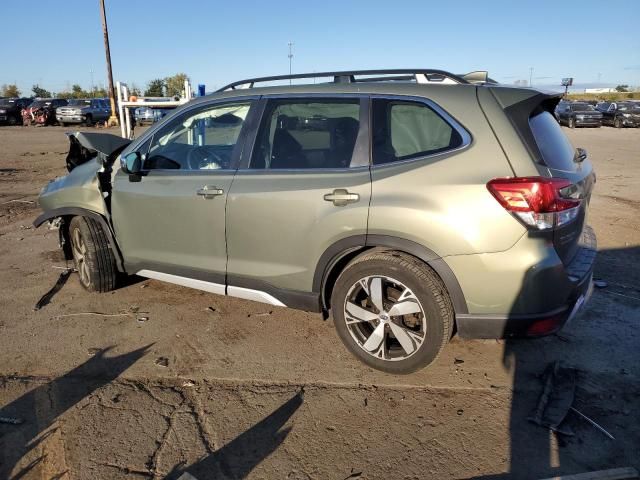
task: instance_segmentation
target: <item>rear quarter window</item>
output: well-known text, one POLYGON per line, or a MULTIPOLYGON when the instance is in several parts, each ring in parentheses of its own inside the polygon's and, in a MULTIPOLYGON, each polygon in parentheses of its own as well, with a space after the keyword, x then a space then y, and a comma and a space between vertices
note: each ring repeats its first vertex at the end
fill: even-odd
POLYGON ((373 164, 384 164, 418 158, 457 148, 462 145, 463 140, 458 131, 436 112, 425 104, 417 102, 380 99, 374 99, 372 115, 373 129, 373 164))
POLYGON ((573 171, 575 167, 574 161, 575 149, 569 140, 562 131, 560 126, 553 116, 553 115, 546 111, 532 115, 529 120, 529 124, 537 145, 542 155, 543 162, 550 168, 567 171, 573 171))

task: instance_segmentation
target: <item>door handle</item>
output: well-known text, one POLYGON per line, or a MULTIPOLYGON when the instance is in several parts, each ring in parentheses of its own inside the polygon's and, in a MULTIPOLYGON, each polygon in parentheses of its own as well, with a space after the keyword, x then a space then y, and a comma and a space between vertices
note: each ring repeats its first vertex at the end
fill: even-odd
POLYGON ((206 199, 210 199, 224 194, 224 190, 218 188, 217 186, 206 185, 196 191, 197 195, 202 196, 206 199))
POLYGON ((360 198, 359 194, 355 193, 351 193, 344 189, 335 189, 332 193, 324 194, 324 200, 332 202, 336 206, 345 206, 350 203, 358 202, 360 198))

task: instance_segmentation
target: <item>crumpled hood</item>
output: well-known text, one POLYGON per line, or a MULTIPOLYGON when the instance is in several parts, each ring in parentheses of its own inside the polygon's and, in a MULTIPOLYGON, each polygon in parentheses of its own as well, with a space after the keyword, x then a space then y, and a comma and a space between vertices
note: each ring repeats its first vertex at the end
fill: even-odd
POLYGON ((85 132, 74 132, 72 133, 67 133, 70 143, 70 148, 66 160, 67 168, 70 172, 75 168, 93 158, 98 157, 102 162, 109 161, 122 151, 125 147, 131 143, 131 140, 115 135, 103 133, 85 132))

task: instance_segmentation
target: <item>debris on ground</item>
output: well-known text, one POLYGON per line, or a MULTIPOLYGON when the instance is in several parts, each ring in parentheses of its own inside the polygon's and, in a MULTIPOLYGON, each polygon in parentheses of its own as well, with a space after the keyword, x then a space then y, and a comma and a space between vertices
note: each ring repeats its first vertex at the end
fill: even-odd
POLYGON ((598 279, 593 281, 594 286, 598 288, 604 288, 608 287, 608 283, 607 282, 603 280, 598 279))
POLYGON ((567 415, 574 400, 577 380, 577 375, 575 369, 562 367, 560 362, 555 362, 547 367, 543 376, 544 380, 544 386, 535 410, 528 419, 537 425, 551 429, 553 431, 567 435, 574 435, 573 431, 568 427, 561 426, 567 415))
POLYGON ((24 421, 23 419, 15 417, 0 417, 0 423, 18 425, 22 424, 24 421))
POLYGON ((613 440, 616 440, 611 434, 593 420, 575 408, 573 405, 577 383, 577 371, 573 368, 563 367, 560 362, 555 362, 547 367, 543 376, 544 380, 544 386, 537 405, 534 411, 528 419, 540 426, 546 427, 555 432, 571 436, 575 434, 569 426, 562 425, 570 410, 613 440))
POLYGON ((603 433, 608 437, 613 440, 615 440, 615 438, 607 431, 601 426, 591 419, 573 407, 570 407, 572 411, 576 413, 581 417, 603 433))
POLYGON ((148 321, 149 319, 149 317, 143 316, 139 317, 137 319, 138 324, 139 323, 144 323, 148 321))
POLYGON ((53 287, 40 298, 36 303, 34 307, 34 311, 37 311, 41 309, 45 306, 49 304, 54 295, 60 291, 68 279, 71 274, 74 270, 72 267, 61 272, 56 282, 53 287))
POLYGON ((455 358, 454 360, 454 364, 463 364, 464 362, 464 360, 459 358, 455 358))
POLYGON ((169 363, 169 359, 166 357, 159 357, 155 360, 155 364, 158 366, 164 367, 168 367, 169 363))

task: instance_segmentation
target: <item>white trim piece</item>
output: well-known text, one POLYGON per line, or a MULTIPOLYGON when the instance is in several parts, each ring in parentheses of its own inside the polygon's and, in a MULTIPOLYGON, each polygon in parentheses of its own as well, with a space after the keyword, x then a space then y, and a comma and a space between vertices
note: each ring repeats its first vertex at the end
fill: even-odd
POLYGON ((140 276, 170 283, 181 285, 187 287, 201 290, 220 295, 225 295, 225 285, 193 279, 165 273, 148 270, 141 270, 135 274, 140 276))
POLYGON ((238 298, 256 301, 264 303, 273 304, 271 305, 286 307, 286 305, 271 295, 265 292, 241 287, 227 286, 227 294, 238 298))

